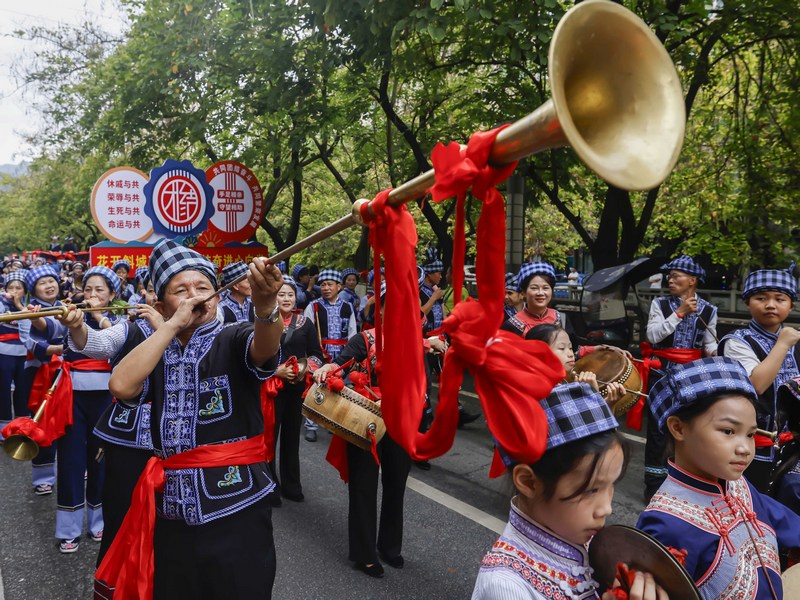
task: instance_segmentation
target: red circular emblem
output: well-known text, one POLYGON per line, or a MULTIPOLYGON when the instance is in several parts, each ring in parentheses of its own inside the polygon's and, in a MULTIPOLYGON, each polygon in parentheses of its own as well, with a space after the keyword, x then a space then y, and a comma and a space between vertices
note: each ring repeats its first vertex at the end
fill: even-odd
POLYGON ((175 228, 190 227, 200 215, 203 209, 202 192, 192 179, 182 174, 178 174, 167 177, 160 186, 156 204, 160 215, 171 226, 175 228))

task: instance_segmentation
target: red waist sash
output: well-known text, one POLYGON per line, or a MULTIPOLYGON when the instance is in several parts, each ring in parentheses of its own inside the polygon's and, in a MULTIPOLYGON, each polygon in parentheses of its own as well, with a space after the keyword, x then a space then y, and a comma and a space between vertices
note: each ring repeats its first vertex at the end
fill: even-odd
POLYGON ((337 339, 322 339, 321 342, 323 345, 327 345, 342 346, 346 345, 348 341, 347 339, 343 340, 337 339))
POLYGON ((156 515, 155 506, 155 491, 163 491, 165 480, 165 469, 203 468, 254 464, 264 461, 266 450, 263 435, 231 443, 198 447, 163 459, 156 457, 150 458, 135 487, 131 504, 120 529, 96 572, 95 578, 114 589, 114 600, 151 600, 153 593, 154 564, 153 539, 156 515))
POLYGON ((19 333, 7 333, 3 334, 0 334, 0 342, 17 341, 19 341, 20 337, 19 338, 19 333))
MULTIPOLYGON (((649 388, 649 373, 652 368, 660 368, 661 363, 652 357, 661 358, 676 363, 682 364, 702 358, 702 351, 698 349, 672 348, 655 349, 647 342, 642 342, 640 346, 643 360, 634 362, 642 382, 642 388, 646 393, 649 388)), ((644 404, 643 396, 628 412, 626 416, 626 426, 639 430, 642 428, 642 419, 644 404)))

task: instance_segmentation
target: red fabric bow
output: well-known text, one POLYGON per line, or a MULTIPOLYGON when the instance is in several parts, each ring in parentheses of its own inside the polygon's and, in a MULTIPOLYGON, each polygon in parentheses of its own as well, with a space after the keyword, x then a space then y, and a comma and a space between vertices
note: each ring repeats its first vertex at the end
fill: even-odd
POLYGON ((95 577, 114 589, 114 600, 152 600, 154 571, 153 538, 156 517, 155 506, 155 491, 163 491, 165 480, 165 469, 180 469, 218 467, 234 465, 247 465, 263 462, 266 451, 263 435, 236 442, 199 447, 162 459, 155 457, 150 458, 135 487, 130 508, 112 544, 96 572, 95 577))
POLYGON ((537 400, 545 396, 564 375, 563 367, 544 343, 526 341, 497 331, 502 321, 504 294, 504 269, 497 267, 505 262, 505 209, 502 195, 493 187, 512 173, 516 164, 495 168, 487 164, 490 152, 499 129, 473 135, 467 147, 437 145, 432 156, 437 181, 431 190, 435 202, 456 194, 453 278, 455 309, 445 321, 444 329, 455 339, 445 357, 436 416, 427 435, 417 432, 425 396, 425 379, 422 350, 417 329, 408 326, 419 318, 415 254, 417 238, 413 220, 404 205, 394 208, 388 205, 389 190, 382 192, 367 206, 361 208, 361 217, 370 227, 370 238, 375 254, 376 287, 380 286, 380 256, 384 255, 387 284, 385 327, 386 342, 382 344, 383 326, 376 306, 376 338, 379 379, 383 392, 382 409, 388 433, 416 460, 426 460, 443 454, 451 448, 458 422, 458 392, 466 367, 472 372, 489 426, 496 440, 514 459, 532 462, 540 456, 546 444, 546 420, 537 400), (464 199, 469 187, 482 206, 477 233, 477 277, 480 302, 460 303, 463 282, 464 238, 464 199))

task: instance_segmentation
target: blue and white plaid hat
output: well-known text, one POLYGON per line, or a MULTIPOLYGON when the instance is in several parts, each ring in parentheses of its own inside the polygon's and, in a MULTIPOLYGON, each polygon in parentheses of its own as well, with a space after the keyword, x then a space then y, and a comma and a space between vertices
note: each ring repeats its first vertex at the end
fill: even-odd
POLYGON ((12 271, 5 275, 5 285, 12 281, 19 281, 22 283, 26 290, 28 289, 26 279, 28 272, 26 269, 19 269, 16 271, 12 271))
POLYGON ((308 268, 301 264, 298 264, 294 266, 292 271, 292 275, 295 280, 299 278, 300 273, 304 270, 308 270, 306 269, 308 268))
POLYGON ((221 278, 221 283, 223 286, 227 285, 248 272, 248 267, 243 261, 239 261, 230 263, 222 269, 221 278))
POLYGON ((555 279, 556 275, 555 269, 549 262, 533 262, 525 263, 521 266, 517 276, 517 291, 524 292, 531 278, 538 275, 548 277, 555 279))
POLYGON ((349 275, 354 275, 358 278, 360 278, 360 273, 355 268, 349 267, 341 271, 341 282, 343 285, 346 279, 349 275))
POLYGON ((157 298, 162 298, 165 289, 172 277, 186 270, 197 270, 208 278, 216 290, 218 286, 215 265, 204 256, 192 249, 180 245, 172 240, 162 239, 154 246, 150 259, 149 268, 157 298))
POLYGON ((438 249, 434 248, 427 248, 425 252, 427 259, 424 265, 425 273, 428 274, 444 271, 444 266, 442 261, 440 258, 438 249))
POLYGON ((667 273, 672 270, 681 271, 690 275, 697 277, 699 282, 704 282, 706 277, 706 271, 691 257, 687 255, 682 255, 661 266, 661 271, 667 273))
POLYGON ((122 267, 126 268, 128 274, 131 270, 131 265, 129 261, 123 259, 117 261, 113 263, 112 270, 116 272, 117 268, 122 267))
POLYGON ((323 281, 330 280, 340 283, 343 279, 340 271, 333 269, 322 269, 317 278, 317 283, 322 283, 323 281))
POLYGON ((652 387, 649 396, 650 409, 658 422, 659 429, 664 431, 667 418, 682 408, 711 395, 720 393, 741 394, 756 401, 758 397, 746 372, 739 362, 727 357, 708 357, 682 364, 674 364, 652 387))
POLYGON ((576 382, 556 386, 547 398, 540 402, 547 416, 548 426, 547 450, 593 435, 618 428, 618 423, 604 398, 586 383, 576 382))
POLYGON ((794 275, 795 262, 792 262, 788 268, 784 270, 771 269, 759 270, 749 273, 745 280, 743 288, 742 297, 745 300, 751 296, 759 292, 770 291, 777 291, 785 294, 793 300, 797 300, 797 280, 794 275))
POLYGON ((518 291, 518 282, 517 278, 515 274, 510 272, 505 274, 505 290, 510 290, 515 292, 518 291))
POLYGON ((94 266, 87 271, 84 276, 82 282, 84 287, 91 276, 100 276, 106 280, 111 290, 116 295, 120 294, 121 286, 121 281, 114 271, 104 266, 94 266))
POLYGON ((53 277, 58 281, 59 277, 58 273, 48 264, 42 264, 34 267, 27 272, 25 281, 28 290, 32 292, 39 279, 46 277, 53 277))
POLYGON ((138 282, 144 282, 144 278, 149 272, 148 266, 139 266, 135 271, 135 280, 138 282))
POLYGON ((275 264, 275 266, 279 269, 282 274, 286 274, 287 270, 287 265, 286 261, 282 260, 275 264))
POLYGON ((285 285, 288 285, 293 288, 296 292, 297 288, 297 284, 295 280, 290 276, 286 274, 283 274, 283 281, 285 285))

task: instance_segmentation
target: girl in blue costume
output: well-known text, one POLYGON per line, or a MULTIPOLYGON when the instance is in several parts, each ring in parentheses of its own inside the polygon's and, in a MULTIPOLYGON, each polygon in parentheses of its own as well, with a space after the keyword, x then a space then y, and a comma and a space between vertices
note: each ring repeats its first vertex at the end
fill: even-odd
MULTIPOLYGON (((520 463, 497 447, 519 493, 512 499, 509 520, 503 533, 483 559, 471 600, 581 600, 598 598, 598 583, 593 580, 586 547, 590 540, 604 525, 610 513, 615 482, 622 477, 627 461, 627 447, 617 430, 618 425, 605 400, 586 383, 577 382, 557 386, 541 404, 549 421, 546 451, 539 461, 531 465, 520 463)), ((666 600, 667 596, 648 573, 637 572, 628 598, 666 600)), ((612 591, 602 595, 604 599, 614 598, 612 591)))
POLYGON ((757 394, 740 363, 718 356, 675 365, 653 386, 650 397, 651 409, 661 430, 668 434, 674 446, 674 455, 668 466, 668 476, 641 515, 637 526, 668 546, 687 551, 685 566, 704 599, 729 598, 771 599, 783 597, 778 548, 800 548, 800 517, 782 504, 760 492, 742 475, 755 456, 756 408, 757 394))
MULTIPOLYGON (((0 430, 15 417, 28 416, 29 412, 27 404, 28 398, 23 395, 24 389, 23 379, 26 349, 20 340, 18 327, 19 323, 14 321, 0 324, 0 430), (12 393, 12 383, 15 387, 12 393)), ((25 281, 27 270, 21 269, 7 274, 5 285, 6 291, 0 299, 0 312, 16 312, 24 309, 24 301, 27 291, 25 281)))

